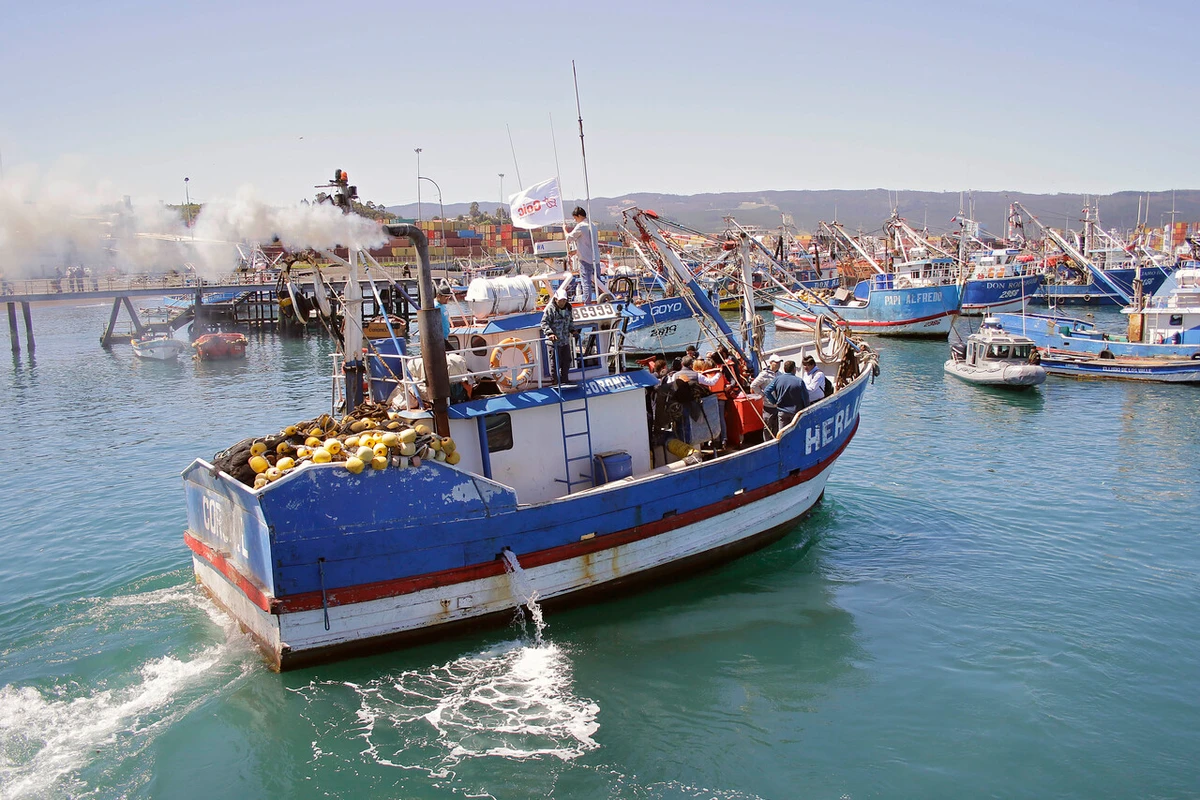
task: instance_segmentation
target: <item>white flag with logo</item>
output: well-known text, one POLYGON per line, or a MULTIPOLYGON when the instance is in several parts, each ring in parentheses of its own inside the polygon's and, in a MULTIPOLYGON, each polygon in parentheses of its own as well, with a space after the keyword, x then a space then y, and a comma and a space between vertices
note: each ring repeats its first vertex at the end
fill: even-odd
POLYGON ((561 204, 561 199, 557 177, 531 186, 510 197, 510 211, 513 225, 519 228, 533 229, 549 225, 562 224, 564 219, 561 204))

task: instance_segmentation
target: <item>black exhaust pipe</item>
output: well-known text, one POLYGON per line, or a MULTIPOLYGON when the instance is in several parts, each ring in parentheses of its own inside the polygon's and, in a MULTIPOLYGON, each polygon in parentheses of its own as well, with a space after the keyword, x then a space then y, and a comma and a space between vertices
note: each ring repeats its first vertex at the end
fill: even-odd
POLYGON ((417 313, 424 373, 433 408, 435 430, 441 436, 450 436, 448 413, 450 390, 445 341, 442 335, 441 311, 434 307, 434 291, 427 237, 417 226, 408 224, 384 225, 384 229, 390 236, 410 238, 417 248, 419 260, 419 296, 420 308, 417 313))

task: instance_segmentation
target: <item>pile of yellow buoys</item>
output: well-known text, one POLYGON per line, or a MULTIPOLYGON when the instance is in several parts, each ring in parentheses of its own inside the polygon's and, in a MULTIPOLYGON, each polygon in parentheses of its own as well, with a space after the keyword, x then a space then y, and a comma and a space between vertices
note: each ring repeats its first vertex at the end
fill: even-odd
POLYGON ((214 464, 240 481, 259 489, 293 471, 309 464, 341 464, 349 473, 360 474, 367 470, 416 468, 430 460, 456 465, 460 459, 453 439, 434 434, 427 419, 413 423, 382 405, 367 402, 339 420, 327 415, 286 427, 277 434, 244 440, 216 456, 214 464))

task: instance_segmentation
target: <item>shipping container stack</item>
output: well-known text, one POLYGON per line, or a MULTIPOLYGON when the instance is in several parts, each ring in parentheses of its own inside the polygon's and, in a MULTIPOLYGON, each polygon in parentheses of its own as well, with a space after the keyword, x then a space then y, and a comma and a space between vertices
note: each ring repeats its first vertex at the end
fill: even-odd
MULTIPOLYGON (((510 224, 483 223, 474 225, 462 220, 445 220, 443 236, 443 220, 422 220, 415 223, 428 237, 431 259, 436 262, 442 261, 444 252, 446 261, 470 258, 476 259, 508 253, 517 254, 532 254, 534 242, 561 240, 565 237, 562 228, 545 228, 532 231, 516 228, 510 224)), ((381 247, 370 251, 373 256, 382 263, 416 264, 417 258, 416 249, 407 238, 393 238, 381 247)), ((621 237, 618 231, 601 229, 598 233, 602 254, 610 247, 620 245, 621 237)))

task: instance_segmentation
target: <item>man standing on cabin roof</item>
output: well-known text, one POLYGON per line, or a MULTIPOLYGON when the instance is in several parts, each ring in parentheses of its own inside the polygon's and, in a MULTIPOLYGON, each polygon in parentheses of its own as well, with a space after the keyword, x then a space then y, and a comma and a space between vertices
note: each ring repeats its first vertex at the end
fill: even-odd
POLYGON ((450 335, 450 313, 447 306, 451 301, 451 295, 450 291, 447 287, 443 286, 437 289, 434 303, 434 307, 440 311, 443 340, 448 342, 450 335))
POLYGON ((796 363, 789 360, 784 362, 783 369, 763 392, 764 402, 769 401, 777 407, 779 416, 778 426, 782 430, 790 424, 799 411, 809 404, 809 396, 803 380, 795 374, 796 363))
POLYGON ((582 302, 587 303, 594 302, 595 296, 596 269, 599 259, 596 250, 595 232, 592 224, 588 221, 585 209, 578 206, 571 213, 576 224, 567 237, 568 242, 574 246, 579 260, 579 271, 582 287, 582 302))
POLYGON ((552 300, 546 305, 540 327, 552 349, 554 373, 560 386, 569 384, 569 375, 572 335, 575 330, 572 310, 565 289, 560 287, 556 292, 552 300))

